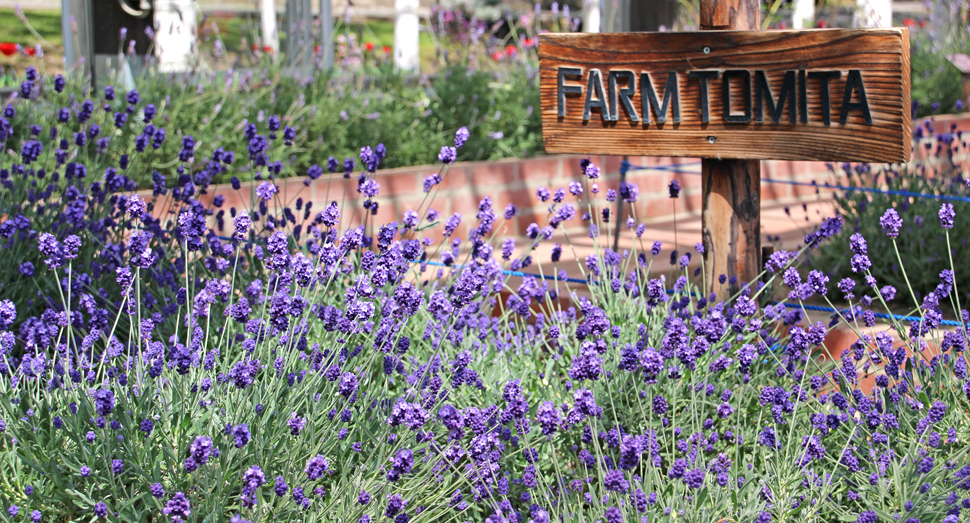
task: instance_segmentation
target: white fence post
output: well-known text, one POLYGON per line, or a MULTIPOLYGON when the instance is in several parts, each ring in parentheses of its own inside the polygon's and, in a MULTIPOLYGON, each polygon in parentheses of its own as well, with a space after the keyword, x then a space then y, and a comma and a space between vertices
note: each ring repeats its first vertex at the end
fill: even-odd
POLYGON ((419 54, 419 19, 418 14, 419 0, 395 0, 394 58, 394 63, 397 68, 403 71, 417 73, 420 67, 419 54))
POLYGON ((181 72, 191 69, 195 64, 194 56, 196 51, 196 12, 194 0, 156 0, 155 4, 156 38, 156 54, 158 58, 158 70, 164 72, 181 72))
POLYGON ((892 27, 892 4, 891 0, 857 0, 856 5, 856 11, 854 14, 854 26, 860 28, 867 28, 888 27, 892 27))
POLYGON ((261 43, 262 47, 261 51, 268 51, 274 54, 279 51, 279 38, 276 20, 276 10, 274 0, 260 0, 261 28, 261 43))
POLYGON ((813 28, 815 21, 815 0, 794 0, 792 19, 792 29, 802 29, 813 28))
POLYGON ((601 0, 586 0, 583 24, 583 31, 589 33, 599 33, 601 30, 601 0))

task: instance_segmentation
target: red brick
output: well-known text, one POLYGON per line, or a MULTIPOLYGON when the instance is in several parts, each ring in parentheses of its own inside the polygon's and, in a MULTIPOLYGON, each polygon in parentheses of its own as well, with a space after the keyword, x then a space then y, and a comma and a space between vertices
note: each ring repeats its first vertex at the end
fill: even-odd
POLYGON ((639 220, 655 220, 662 217, 670 216, 674 209, 674 206, 669 198, 655 198, 638 202, 637 211, 639 220))
POLYGON ((529 184, 548 185, 553 181, 559 179, 569 172, 566 167, 568 161, 557 157, 530 159, 523 162, 520 166, 519 174, 522 180, 529 184))
POLYGON ((478 201, 474 199, 473 195, 466 193, 454 195, 446 200, 442 200, 440 204, 442 211, 450 215, 456 212, 461 214, 467 218, 473 217, 477 210, 478 201))
POLYGON ((378 173, 377 180, 381 185, 381 193, 391 196, 405 195, 422 191, 423 189, 423 178, 433 173, 431 170, 413 169, 415 170, 402 170, 397 172, 383 173, 378 173))
POLYGON ((471 173, 470 183, 480 187, 495 186, 495 185, 508 186, 519 181, 517 162, 511 161, 499 161, 493 162, 470 163, 468 168, 471 173))
POLYGON ((637 184, 641 194, 658 194, 666 191, 668 181, 666 173, 655 171, 643 170, 641 171, 631 171, 628 175, 627 180, 637 184))
POLYGON ((780 184, 766 183, 762 183, 760 193, 760 198, 763 206, 767 202, 775 201, 780 199, 784 196, 779 190, 782 188, 780 184))
POLYGON ((468 186, 470 182, 468 173, 468 169, 464 166, 468 164, 457 164, 449 166, 443 175, 443 182, 438 186, 442 189, 447 189, 464 188, 468 186))
POLYGON ((377 215, 371 215, 368 219, 370 223, 377 225, 383 225, 391 222, 400 220, 403 212, 398 212, 394 205, 388 205, 387 203, 379 202, 377 215))
POLYGON ((520 213, 514 218, 517 231, 523 235, 531 223, 535 223, 541 227, 546 224, 547 218, 545 214, 537 214, 529 212, 523 212, 525 213, 520 213))
POLYGON ((602 160, 601 169, 606 173, 619 173, 621 165, 623 158, 619 156, 607 156, 602 160))
POLYGON ((682 204, 685 212, 693 214, 701 214, 703 203, 703 195, 700 193, 689 193, 681 195, 682 204))

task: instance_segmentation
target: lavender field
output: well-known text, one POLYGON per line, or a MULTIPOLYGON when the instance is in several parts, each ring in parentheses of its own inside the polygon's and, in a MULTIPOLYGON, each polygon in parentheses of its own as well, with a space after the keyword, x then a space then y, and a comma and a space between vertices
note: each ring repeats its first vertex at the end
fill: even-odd
POLYGON ((437 190, 470 138, 465 126, 434 144, 439 170, 422 181, 427 199, 392 223, 374 223, 381 187, 373 176, 396 152, 382 143, 359 143, 359 154, 301 166, 292 157, 318 145, 291 117, 240 118, 222 132, 240 147, 218 147, 205 123, 172 128, 178 105, 109 87, 94 91, 31 70, 0 118, 0 182, 0 233, 5 261, 0 267, 0 518, 6 521, 118 521, 567 522, 965 522, 970 512, 970 384, 967 366, 967 295, 956 275, 967 261, 950 255, 964 219, 950 203, 934 203, 935 218, 914 229, 904 208, 878 208, 878 227, 862 228, 835 215, 806 237, 801 249, 773 253, 759 282, 720 279, 722 294, 704 294, 710 284, 695 267, 705 248, 680 253, 647 237, 636 215, 637 185, 600 186, 600 167, 585 161, 574 183, 542 190, 549 213, 522 238, 502 238, 502 223, 516 216, 516 206, 486 197, 468 213, 445 216, 435 210, 437 190), (918 233, 943 238, 945 269, 932 275, 934 290, 916 295, 905 274, 923 271, 900 256, 897 244, 918 233), (348 178, 357 181, 355 193, 329 193, 326 201, 284 200, 276 181, 296 175, 317 186, 348 178), (843 278, 810 267, 810 257, 836 239, 845 239, 851 267, 843 278), (230 208, 210 186, 223 179, 256 187, 246 208, 230 208), (597 247, 583 258, 557 234, 565 223, 581 223, 597 247), (830 353, 825 338, 837 325, 858 339, 845 353, 830 353), (905 286, 879 281, 873 264, 895 258, 905 286), (876 314, 912 301, 914 321, 889 320, 888 330, 876 314), (805 321, 805 304, 827 304, 837 311, 829 322, 805 321), (615 228, 638 248, 611 250, 615 228), (621 224, 611 218, 618 199, 629 211, 621 224), (555 243, 549 260, 535 254, 542 243, 555 243))

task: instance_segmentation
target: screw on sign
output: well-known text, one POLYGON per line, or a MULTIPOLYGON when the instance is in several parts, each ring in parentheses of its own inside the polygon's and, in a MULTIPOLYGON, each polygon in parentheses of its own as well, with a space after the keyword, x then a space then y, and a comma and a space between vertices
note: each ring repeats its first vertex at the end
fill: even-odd
POLYGON ((761 271, 760 220, 760 163, 761 159, 896 163, 909 161, 911 150, 909 36, 907 28, 848 30, 761 31, 758 0, 701 1, 700 13, 702 33, 649 33, 545 34, 540 36, 540 90, 545 151, 557 153, 702 157, 703 195, 703 234, 709 290, 721 291, 718 275, 735 276, 740 282, 753 281, 761 271))

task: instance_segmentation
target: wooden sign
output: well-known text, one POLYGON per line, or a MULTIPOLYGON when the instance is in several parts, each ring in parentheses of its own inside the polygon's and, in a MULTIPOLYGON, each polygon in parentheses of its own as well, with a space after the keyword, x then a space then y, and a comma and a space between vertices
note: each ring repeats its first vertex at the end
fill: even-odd
POLYGON ((858 30, 758 31, 709 31, 694 33, 547 34, 539 36, 540 86, 544 143, 548 153, 592 153, 622 155, 676 156, 727 159, 767 159, 878 162, 908 162, 911 151, 911 121, 909 35, 906 28, 858 30))

